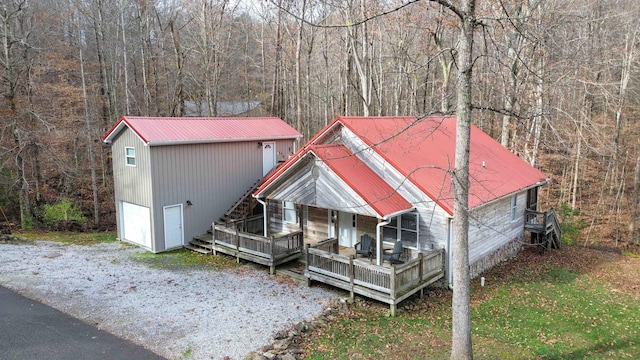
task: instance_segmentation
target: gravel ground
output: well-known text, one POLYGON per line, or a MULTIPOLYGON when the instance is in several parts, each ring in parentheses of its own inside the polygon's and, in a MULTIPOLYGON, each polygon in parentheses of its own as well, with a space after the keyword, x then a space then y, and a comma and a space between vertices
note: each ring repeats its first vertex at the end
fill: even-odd
POLYGON ((225 358, 242 359, 246 353, 273 342, 273 333, 288 328, 298 322, 318 315, 336 293, 317 287, 309 288, 291 281, 285 281, 280 277, 270 277, 265 269, 256 270, 250 266, 221 271, 211 270, 190 270, 178 271, 150 268, 131 259, 132 254, 144 250, 123 246, 119 243, 106 243, 89 246, 81 246, 41 241, 28 244, 0 244, 0 284, 87 322, 116 335, 132 341, 170 359, 221 359, 225 358))

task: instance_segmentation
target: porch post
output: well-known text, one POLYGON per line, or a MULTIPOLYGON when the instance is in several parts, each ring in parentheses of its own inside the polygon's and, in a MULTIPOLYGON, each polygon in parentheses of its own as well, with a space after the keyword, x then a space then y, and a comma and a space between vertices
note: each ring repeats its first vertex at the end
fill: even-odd
POLYGON ((268 209, 269 211, 269 200, 265 198, 264 207, 264 221, 263 219, 264 225, 264 237, 268 237, 270 233, 270 215, 268 209))
POLYGON ((383 261, 383 255, 382 257, 383 252, 382 243, 382 229, 381 231, 382 226, 389 224, 391 222, 388 220, 384 220, 380 218, 378 218, 378 223, 376 226, 376 264, 377 266, 381 266, 383 261))

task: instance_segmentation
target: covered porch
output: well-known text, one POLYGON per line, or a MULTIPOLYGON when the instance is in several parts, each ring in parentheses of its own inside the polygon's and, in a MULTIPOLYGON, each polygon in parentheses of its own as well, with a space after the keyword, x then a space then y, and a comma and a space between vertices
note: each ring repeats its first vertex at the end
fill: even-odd
POLYGON ((314 244, 305 244, 305 258, 306 262, 304 274, 310 286, 312 281, 316 281, 334 286, 349 291, 351 299, 356 294, 389 304, 391 316, 395 316, 398 304, 419 291, 422 297, 424 288, 444 277, 444 249, 439 249, 426 253, 418 252, 416 256, 406 260, 401 264, 392 264, 384 261, 380 266, 365 258, 359 258, 352 255, 341 254, 337 239, 329 239, 314 244))

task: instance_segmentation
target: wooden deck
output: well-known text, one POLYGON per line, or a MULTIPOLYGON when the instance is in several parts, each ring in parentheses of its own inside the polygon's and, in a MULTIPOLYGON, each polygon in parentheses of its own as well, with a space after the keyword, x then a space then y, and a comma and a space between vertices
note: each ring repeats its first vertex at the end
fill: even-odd
POLYGON ((254 226, 256 222, 250 223, 245 222, 241 223, 213 224, 213 242, 211 246, 214 254, 222 253, 234 256, 238 259, 243 259, 271 267, 269 272, 274 275, 276 266, 298 258, 300 257, 303 247, 303 232, 299 231, 275 236, 266 237, 247 232, 240 231, 245 228, 250 228, 254 226))
POLYGON ((389 265, 379 266, 372 264, 367 260, 362 260, 349 256, 342 255, 337 253, 337 239, 330 239, 313 246, 306 246, 306 261, 305 276, 311 281, 317 281, 350 291, 351 297, 357 294, 389 304, 391 315, 395 316, 397 304, 418 292, 422 293, 423 289, 443 277, 444 273, 444 249, 436 250, 427 254, 420 253, 417 257, 409 260, 402 264, 393 266, 389 265))
POLYGON ((530 210, 526 210, 525 215, 525 229, 531 233, 535 243, 542 249, 557 249, 561 247, 562 231, 560 225, 554 210, 543 212, 530 210))

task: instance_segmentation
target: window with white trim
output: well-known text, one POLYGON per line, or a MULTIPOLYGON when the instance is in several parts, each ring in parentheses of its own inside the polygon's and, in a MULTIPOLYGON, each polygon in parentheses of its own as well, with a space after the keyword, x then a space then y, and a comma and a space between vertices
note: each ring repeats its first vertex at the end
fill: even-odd
POLYGON ((418 249, 419 229, 419 216, 417 212, 412 212, 410 213, 406 213, 396 217, 392 218, 389 224, 384 226, 383 231, 383 241, 392 243, 399 240, 402 241, 404 247, 418 249))
POLYGON ((517 216, 517 195, 513 195, 511 199, 510 213, 511 221, 515 221, 517 216))
POLYGON ((284 201, 283 204, 283 221, 289 223, 298 223, 295 204, 292 202, 284 201))
POLYGON ((136 159, 135 152, 135 148, 131 147, 125 147, 125 153, 126 165, 135 167, 136 165, 136 159))

